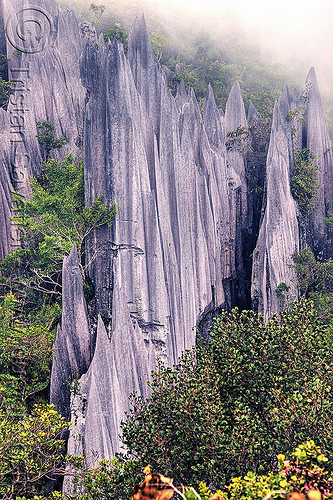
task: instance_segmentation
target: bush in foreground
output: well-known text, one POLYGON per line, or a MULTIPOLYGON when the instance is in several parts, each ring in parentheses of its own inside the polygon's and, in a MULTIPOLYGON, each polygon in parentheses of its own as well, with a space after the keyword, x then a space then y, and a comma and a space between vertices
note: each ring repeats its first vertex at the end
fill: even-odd
POLYGON ((151 382, 152 396, 144 401, 140 396, 133 396, 131 410, 123 427, 123 440, 131 456, 144 466, 148 463, 157 471, 173 477, 180 483, 193 484, 203 479, 217 487, 223 486, 233 477, 247 474, 249 470, 262 474, 277 470, 276 454, 281 450, 291 453, 300 443, 312 439, 327 453, 331 454, 333 449, 333 409, 332 400, 333 378, 333 357, 332 340, 326 329, 316 318, 312 303, 304 300, 265 323, 262 317, 251 311, 240 312, 236 309, 230 313, 223 312, 213 325, 210 340, 184 355, 173 369, 160 364, 151 382))

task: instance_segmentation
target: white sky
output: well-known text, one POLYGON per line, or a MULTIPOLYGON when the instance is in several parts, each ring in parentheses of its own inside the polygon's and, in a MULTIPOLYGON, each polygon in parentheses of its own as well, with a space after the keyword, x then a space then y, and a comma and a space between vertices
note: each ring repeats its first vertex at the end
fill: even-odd
POLYGON ((319 73, 324 72, 333 78, 333 0, 279 0, 275 2, 268 0, 150 0, 158 9, 167 11, 168 6, 183 10, 190 15, 206 16, 207 14, 222 25, 226 16, 237 19, 237 23, 264 47, 280 56, 287 62, 299 59, 305 59, 310 65, 314 65, 319 73))

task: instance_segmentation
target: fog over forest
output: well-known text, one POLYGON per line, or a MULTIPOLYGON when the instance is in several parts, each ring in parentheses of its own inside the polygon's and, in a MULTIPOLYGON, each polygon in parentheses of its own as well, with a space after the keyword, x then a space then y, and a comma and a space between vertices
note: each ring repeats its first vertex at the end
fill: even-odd
MULTIPOLYGON (((254 62, 269 66, 276 65, 276 70, 287 77, 287 84, 301 91, 310 66, 315 66, 327 116, 332 134, 333 128, 333 59, 332 55, 333 39, 333 2, 329 0, 319 0, 315 2, 296 0, 282 0, 274 3, 261 0, 222 0, 195 1, 184 0, 180 3, 175 0, 97 0, 95 5, 103 4, 106 8, 100 20, 101 24, 99 30, 105 32, 116 23, 121 23, 129 30, 135 17, 144 12, 150 33, 160 33, 169 40, 164 49, 164 60, 160 61, 168 65, 171 52, 178 55, 178 62, 194 57, 193 46, 198 44, 198 39, 207 40, 225 54, 226 64, 243 64, 245 71, 248 64, 254 62)), ((95 20, 89 8, 92 0, 60 0, 61 7, 73 9, 80 20, 95 20)))

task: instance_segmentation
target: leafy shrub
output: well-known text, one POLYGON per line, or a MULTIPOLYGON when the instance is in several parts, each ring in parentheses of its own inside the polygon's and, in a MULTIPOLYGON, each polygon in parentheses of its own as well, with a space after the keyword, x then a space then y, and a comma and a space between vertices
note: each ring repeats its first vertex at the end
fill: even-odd
POLYGON ((61 272, 63 257, 69 254, 75 242, 79 252, 82 276, 85 281, 85 275, 82 263, 84 256, 84 243, 86 236, 97 227, 106 224, 111 225, 116 211, 115 205, 108 209, 102 202, 101 197, 96 198, 91 207, 85 207, 84 200, 84 185, 83 162, 79 159, 74 159, 72 155, 68 155, 62 162, 51 160, 46 163, 40 176, 33 178, 31 182, 32 193, 28 200, 24 200, 19 194, 15 193, 14 198, 15 207, 13 221, 20 230, 23 247, 8 255, 0 265, 3 285, 14 287, 22 299, 27 290, 33 289, 51 295, 60 294, 61 286, 61 272))
POLYGON ((4 500, 16 499, 18 495, 24 495, 28 498, 34 498, 35 494, 40 492, 43 481, 64 473, 63 461, 64 457, 64 442, 61 438, 64 431, 68 429, 68 425, 58 413, 54 410, 53 405, 37 405, 31 414, 17 421, 14 413, 0 411, 0 494, 4 500))
POLYGON ((37 140, 41 147, 43 155, 43 160, 48 160, 51 151, 55 149, 59 149, 66 144, 66 140, 64 136, 58 139, 54 135, 54 126, 47 121, 36 121, 37 131, 37 140))
POLYGON ((20 313, 20 305, 13 295, 7 295, 0 303, 0 410, 6 411, 12 409, 16 414, 17 418, 26 413, 33 402, 38 400, 38 395, 48 387, 52 357, 52 345, 55 335, 52 322, 59 313, 57 306, 42 307, 39 315, 35 315, 34 320, 30 318, 21 318, 21 321, 17 319, 20 313))
POLYGON ((318 447, 311 440, 299 446, 293 454, 291 460, 285 460, 285 455, 278 455, 278 473, 265 475, 258 475, 253 472, 249 472, 243 477, 233 478, 230 484, 225 486, 223 491, 219 490, 213 494, 209 487, 204 482, 200 482, 196 491, 193 487, 177 487, 173 484, 173 480, 158 473, 151 472, 149 465, 144 470, 146 477, 142 484, 136 487, 132 500, 144 500, 148 498, 152 500, 169 500, 175 494, 184 500, 241 500, 278 498, 282 499, 305 500, 321 500, 321 498, 333 498, 333 481, 323 467, 323 463, 327 462, 327 458, 323 455, 318 447))
POLYGON ((302 150, 294 152, 294 167, 291 178, 291 191, 293 196, 298 203, 302 217, 306 217, 310 213, 314 206, 314 202, 313 199, 317 196, 317 192, 319 185, 317 178, 317 174, 319 167, 315 163, 314 154, 307 148, 302 149, 302 150))
POLYGON ((131 398, 132 407, 123 426, 123 440, 130 454, 143 464, 154 463, 155 469, 184 483, 193 483, 203 479, 219 487, 236 475, 245 475, 249 469, 257 473, 267 473, 277 468, 276 453, 280 448, 290 452, 302 441, 313 438, 325 451, 332 452, 333 409, 331 405, 333 377, 331 368, 333 353, 331 338, 324 327, 318 322, 312 304, 302 301, 278 317, 274 317, 266 325, 262 317, 250 311, 223 313, 213 326, 209 342, 185 354, 173 369, 160 365, 151 382, 152 397, 145 401, 137 395, 131 398))
POLYGON ((54 307, 42 307, 39 314, 35 315, 34 320, 21 315, 20 304, 13 295, 8 295, 0 303, 0 497, 8 500, 24 494, 28 498, 32 498, 37 493, 41 492, 45 480, 53 478, 55 474, 63 473, 64 444, 61 434, 68 429, 68 425, 54 409, 52 405, 46 405, 44 392, 49 383, 52 354, 52 343, 54 339, 53 319, 56 312, 54 307))
POLYGON ((142 481, 142 476, 140 465, 134 460, 126 459, 120 455, 110 460, 101 460, 97 467, 91 468, 86 465, 84 457, 68 457, 68 462, 74 471, 71 485, 72 493, 67 495, 72 500, 110 500, 108 499, 126 500, 130 499, 133 493, 136 484, 142 481))

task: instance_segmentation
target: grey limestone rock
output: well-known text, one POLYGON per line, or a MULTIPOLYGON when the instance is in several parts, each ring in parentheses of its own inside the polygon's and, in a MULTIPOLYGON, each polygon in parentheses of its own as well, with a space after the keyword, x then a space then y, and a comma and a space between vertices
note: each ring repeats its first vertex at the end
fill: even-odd
MULTIPOLYGON (((95 286, 95 303, 90 307, 93 315, 99 315, 96 351, 88 372, 80 379, 81 395, 74 404, 78 411, 78 434, 83 433, 84 439, 81 443, 87 456, 109 457, 119 448, 119 423, 127 406, 127 396, 134 388, 145 396, 145 387, 141 382, 154 367, 156 358, 162 358, 171 366, 183 350, 194 345, 196 324, 226 304, 225 286, 237 278, 235 250, 240 240, 237 209, 245 165, 244 156, 236 156, 237 164, 233 166, 233 157, 228 163, 222 114, 217 108, 211 90, 208 97, 204 122, 193 91, 187 92, 181 84, 175 99, 170 92, 163 70, 153 54, 143 18, 136 20, 130 37, 128 60, 119 42, 97 45, 92 41, 87 41, 81 60, 81 78, 88 92, 85 126, 85 180, 86 202, 89 206, 99 194, 109 207, 115 199, 118 209, 112 228, 103 227, 95 231, 87 245, 88 272, 95 286), (123 367, 132 366, 133 352, 137 353, 135 384, 121 383, 117 377, 128 377, 123 367), (125 325, 128 346, 118 344, 118 324, 125 325)), ((237 85, 234 92, 238 108, 234 115, 229 109, 229 123, 246 124, 246 117, 237 85)), ((74 434, 70 442, 75 446, 74 434)))
POLYGON ((327 214, 328 210, 332 211, 333 207, 333 192, 332 188, 333 176, 333 163, 332 144, 329 135, 327 122, 322 105, 321 99, 314 67, 311 68, 306 80, 306 89, 302 96, 301 104, 305 105, 305 122, 303 126, 303 134, 305 131, 306 143, 302 146, 309 148, 314 155, 315 161, 319 168, 317 175, 319 186, 317 197, 314 200, 314 209, 312 215, 311 226, 312 240, 310 243, 315 251, 323 251, 328 230, 324 223, 324 218, 327 214))
POLYGON ((178 105, 179 109, 179 111, 181 111, 183 106, 189 99, 188 93, 185 87, 183 80, 182 80, 179 85, 177 89, 177 93, 176 94, 175 99, 178 105))
POLYGON ((223 119, 216 104, 212 88, 210 83, 208 87, 208 92, 207 96, 205 100, 204 111, 204 115, 203 117, 205 125, 205 128, 209 141, 211 147, 218 151, 225 148, 225 133, 223 119))
MULTIPOLYGON (((242 227, 244 231, 248 231, 247 216, 247 194, 246 165, 247 141, 244 141, 244 144, 240 147, 235 146, 228 151, 227 156, 228 164, 232 166, 239 179, 240 187, 240 191, 241 195, 240 199, 241 205, 240 211, 241 213, 242 227)), ((239 127, 243 127, 247 132, 248 126, 239 82, 237 81, 233 86, 227 101, 225 113, 225 131, 226 137, 229 132, 235 131, 239 127)))
MULTIPOLYGON (((57 136, 64 135, 69 143, 60 153, 81 150, 84 129, 85 199, 89 207, 99 195, 109 208, 117 202, 117 213, 112 227, 103 226, 92 233, 86 241, 87 272, 95 288, 95 298, 89 305, 89 321, 76 248, 65 258, 63 268, 63 321, 57 332, 51 384, 51 401, 67 419, 72 408, 73 427, 69 441, 69 453, 84 453, 90 465, 98 458, 111 458, 120 447, 119 425, 129 407, 128 395, 135 390, 145 397, 149 394, 146 382, 159 357, 171 367, 183 351, 195 344, 196 328, 224 307, 232 306, 236 296, 239 303, 244 303, 243 258, 248 239, 252 237, 253 222, 248 212, 250 207, 247 177, 249 140, 226 149, 227 134, 241 127, 245 129, 261 117, 251 102, 247 118, 239 83, 234 83, 224 112, 217 107, 210 85, 202 113, 194 93, 181 82, 174 98, 169 88, 166 74, 153 53, 144 18, 136 19, 129 40, 128 58, 118 41, 106 43, 87 22, 78 25, 73 13, 63 14, 54 0, 40 0, 40 6, 51 19, 52 32, 49 41, 40 53, 28 53, 35 40, 27 40, 26 50, 16 58, 10 45, 7 50, 13 56, 12 73, 20 66, 21 76, 6 112, 0 109, 0 217, 0 259, 10 250, 10 191, 13 187, 26 196, 29 192, 28 176, 41 170, 41 153, 36 137, 36 120, 47 120, 55 125, 57 136), (27 111, 16 117, 18 144, 11 142, 11 120, 19 100, 27 111), (70 405, 69 382, 79 378, 70 405)), ((313 219, 316 228, 314 244, 318 248, 327 235, 322 221, 328 207, 332 207, 332 152, 315 76, 312 69, 307 80, 307 91, 298 99, 286 89, 275 106, 268 157, 265 210, 253 258, 252 297, 254 305, 267 318, 282 308, 281 297, 276 292, 281 282, 289 287, 288 300, 297 298, 293 271, 290 267, 292 252, 299 249, 298 210, 289 188, 293 164, 292 123, 286 119, 288 112, 303 103, 305 124, 297 123, 297 145, 311 147, 320 163, 319 180, 321 184, 313 219)), ((32 0, 1 0, 6 21, 23 7, 33 7, 32 0)))
POLYGON ((66 16, 59 8, 55 0, 39 0, 37 9, 34 0, 2 0, 2 9, 8 35, 7 50, 9 60, 9 77, 13 84, 8 109, 11 121, 11 140, 9 156, 15 180, 14 188, 24 196, 30 192, 29 177, 40 172, 42 161, 40 147, 37 140, 36 121, 48 121, 54 125, 56 137, 65 136, 67 143, 61 150, 61 156, 67 152, 79 153, 82 148, 85 90, 82 86, 79 73, 79 59, 82 47, 82 42, 79 27, 73 12, 68 12, 66 16), (24 41, 17 34, 16 29, 18 25, 23 32, 24 41), (35 26, 37 32, 32 32, 35 26))
POLYGON ((247 116, 247 122, 250 127, 252 122, 254 120, 260 120, 262 117, 253 104, 251 100, 250 103, 247 116))
POLYGON ((267 318, 281 310, 284 306, 283 299, 277 291, 282 282, 290 289, 283 292, 286 296, 286 301, 296 300, 298 296, 295 273, 291 267, 292 262, 291 257, 294 251, 299 251, 298 209, 290 191, 290 177, 292 165, 292 148, 291 125, 287 119, 287 115, 290 109, 290 102, 287 90, 286 89, 274 107, 273 119, 270 142, 267 160, 267 188, 265 214, 262 222, 256 247, 253 253, 252 286, 251 290, 253 306, 267 318))
MULTIPOLYGON (((148 361, 148 355, 141 331, 136 321, 132 319, 121 285, 117 279, 114 289, 114 301, 117 307, 113 317, 110 340, 101 317, 98 316, 97 339, 94 357, 87 373, 80 379, 78 392, 73 402, 74 408, 78 408, 81 418, 74 422, 69 443, 69 453, 84 453, 89 465, 96 465, 97 459, 111 459, 121 446, 119 437, 121 420, 123 420, 125 412, 129 410, 129 394, 136 392, 146 397, 150 394, 149 389, 146 383, 150 375, 148 368, 154 364, 153 360, 148 361), (84 435, 84 441, 79 437, 84 435)), ((121 274, 116 272, 117 276, 121 279, 121 274)))
POLYGON ((88 370, 91 358, 91 344, 89 323, 83 289, 83 286, 76 245, 74 245, 69 256, 64 258, 62 278, 62 321, 61 325, 58 329, 54 345, 54 354, 51 377, 50 398, 50 402, 54 404, 58 411, 68 420, 70 416, 70 385, 73 380, 77 379, 88 370))
POLYGON ((0 183, 0 260, 2 260, 8 253, 16 248, 19 244, 15 228, 11 222, 12 193, 13 189, 9 168, 10 164, 9 150, 10 152, 10 118, 8 113, 1 108, 0 109, 0 183))

